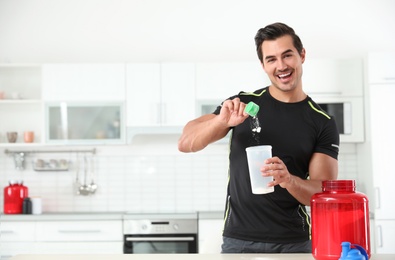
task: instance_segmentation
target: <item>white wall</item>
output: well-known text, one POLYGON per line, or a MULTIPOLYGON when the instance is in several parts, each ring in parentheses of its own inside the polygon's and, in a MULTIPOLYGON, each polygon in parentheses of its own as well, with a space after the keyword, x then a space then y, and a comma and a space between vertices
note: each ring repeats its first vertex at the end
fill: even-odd
POLYGON ((336 0, 328 1, 302 0, 297 1, 293 0, 273 1, 255 0, 236 1, 232 0, 50 0, 0 0, 0 63, 49 62, 93 62, 148 61, 249 60, 256 60, 255 48, 253 39, 257 30, 272 22, 282 21, 293 27, 302 39, 310 57, 321 58, 364 56, 368 51, 386 51, 395 50, 395 14, 395 2, 391 0, 336 0))

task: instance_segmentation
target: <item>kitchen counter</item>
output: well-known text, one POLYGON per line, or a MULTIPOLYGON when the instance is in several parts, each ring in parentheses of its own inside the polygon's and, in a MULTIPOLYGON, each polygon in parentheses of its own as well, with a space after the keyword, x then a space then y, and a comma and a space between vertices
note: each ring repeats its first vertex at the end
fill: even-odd
POLYGON ((188 219, 192 218, 195 219, 223 219, 223 212, 213 211, 215 212, 200 212, 178 213, 149 213, 127 212, 44 212, 38 215, 28 214, 6 214, 0 213, 0 221, 50 221, 87 220, 121 220, 126 219, 157 218, 162 216, 168 219, 171 218, 180 218, 184 217, 188 219))
MULTIPOLYGON (((52 259, 60 260, 101 260, 107 259, 116 260, 151 260, 155 259, 162 260, 290 260, 288 259, 297 260, 315 260, 311 254, 128 254, 130 255, 123 254, 118 255, 18 255, 9 259, 12 260, 54 260, 52 259)), ((370 260, 395 260, 395 254, 377 254, 371 256, 370 260)))
POLYGON ((60 221, 77 220, 122 220, 125 212, 59 212, 53 213, 45 212, 42 214, 37 215, 29 214, 0 214, 0 221, 51 221, 56 220, 60 221))

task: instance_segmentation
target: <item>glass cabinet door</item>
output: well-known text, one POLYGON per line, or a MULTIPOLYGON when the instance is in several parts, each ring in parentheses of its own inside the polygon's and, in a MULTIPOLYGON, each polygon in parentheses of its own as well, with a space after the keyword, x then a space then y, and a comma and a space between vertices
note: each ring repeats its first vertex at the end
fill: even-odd
POLYGON ((116 144, 125 143, 123 107, 122 103, 105 103, 85 104, 70 102, 59 102, 46 105, 47 139, 48 143, 86 144, 92 143, 93 144, 116 144))

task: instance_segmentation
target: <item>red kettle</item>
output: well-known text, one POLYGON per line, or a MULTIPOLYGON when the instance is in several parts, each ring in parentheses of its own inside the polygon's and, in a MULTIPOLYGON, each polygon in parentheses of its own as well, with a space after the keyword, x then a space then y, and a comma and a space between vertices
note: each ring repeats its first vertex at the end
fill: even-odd
POLYGON ((9 181, 9 185, 4 188, 4 214, 21 214, 23 209, 23 202, 24 198, 28 197, 28 189, 25 185, 24 187, 22 180, 21 182, 9 181))

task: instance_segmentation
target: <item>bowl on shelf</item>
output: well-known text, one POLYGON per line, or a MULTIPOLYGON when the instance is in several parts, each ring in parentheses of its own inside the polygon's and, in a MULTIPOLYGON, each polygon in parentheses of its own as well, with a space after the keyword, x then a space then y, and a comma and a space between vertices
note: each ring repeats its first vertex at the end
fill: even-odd
POLYGON ((18 133, 16 132, 7 132, 7 138, 9 143, 15 143, 17 141, 18 133))

